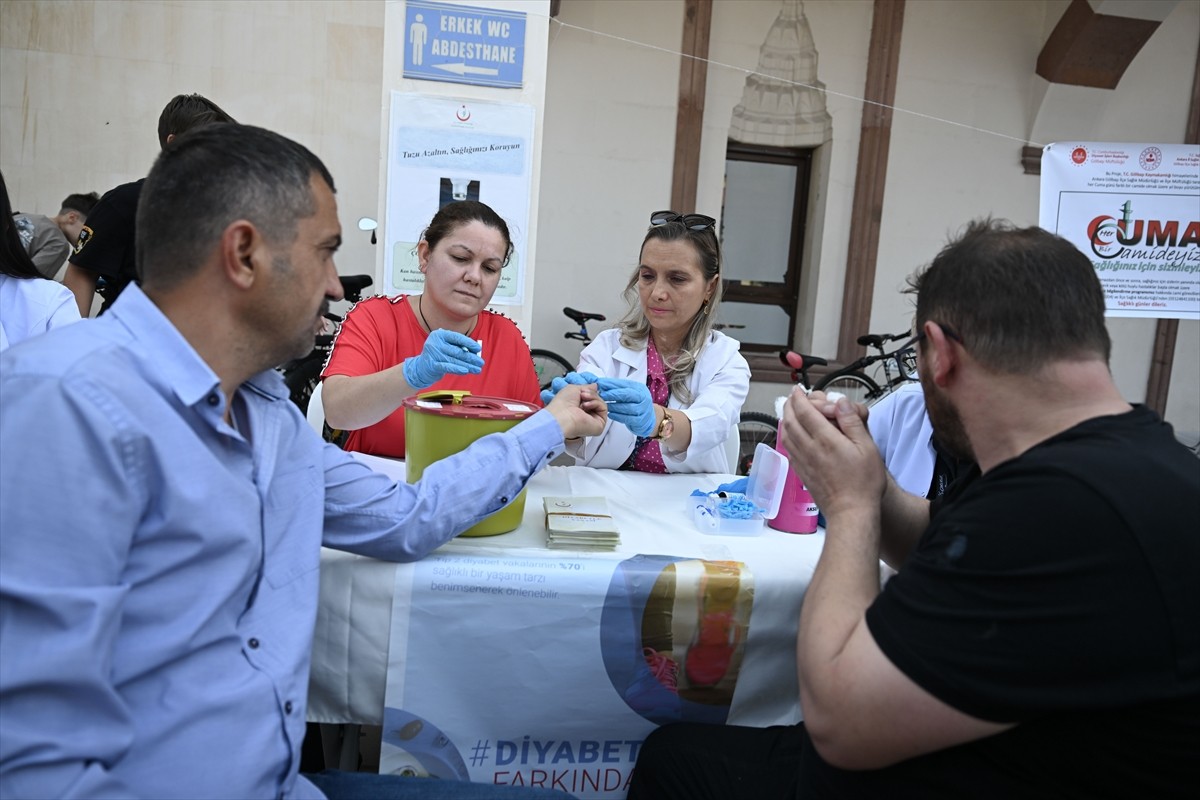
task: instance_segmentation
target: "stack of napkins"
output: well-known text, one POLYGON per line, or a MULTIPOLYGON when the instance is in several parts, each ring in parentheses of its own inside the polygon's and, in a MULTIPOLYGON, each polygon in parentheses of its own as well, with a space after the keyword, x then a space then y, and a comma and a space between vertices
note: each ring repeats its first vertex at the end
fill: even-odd
POLYGON ((619 533, 604 497, 543 497, 548 535, 548 547, 554 549, 573 549, 599 551, 615 550, 620 541, 619 533))

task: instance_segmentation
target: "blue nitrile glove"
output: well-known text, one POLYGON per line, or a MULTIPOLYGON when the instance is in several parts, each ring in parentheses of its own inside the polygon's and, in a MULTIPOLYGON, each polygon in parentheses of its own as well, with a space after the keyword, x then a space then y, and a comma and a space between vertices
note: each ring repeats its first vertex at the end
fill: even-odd
POLYGON ((403 363, 402 371, 406 382, 414 389, 424 389, 436 382, 447 374, 463 375, 480 373, 484 362, 479 355, 481 347, 477 342, 462 334, 444 329, 437 329, 430 333, 420 354, 406 359, 403 363))
POLYGON ((651 437, 655 432, 657 422, 652 400, 648 387, 643 383, 627 379, 609 378, 600 378, 597 382, 601 399, 607 404, 609 418, 623 424, 639 437, 651 437))
POLYGON ((723 484, 710 492, 706 492, 699 489, 693 490, 690 496, 697 497, 706 497, 710 494, 717 494, 721 493, 732 494, 745 494, 748 484, 748 477, 741 477, 732 482, 723 484))
POLYGON ((719 485, 714 491, 719 492, 745 494, 748 486, 748 477, 741 477, 734 481, 729 483, 719 485))
POLYGON ((544 405, 548 405, 555 395, 563 388, 567 385, 585 385, 598 383, 599 378, 591 373, 585 372, 581 373, 571 372, 565 376, 552 379, 550 388, 542 391, 540 396, 544 405))

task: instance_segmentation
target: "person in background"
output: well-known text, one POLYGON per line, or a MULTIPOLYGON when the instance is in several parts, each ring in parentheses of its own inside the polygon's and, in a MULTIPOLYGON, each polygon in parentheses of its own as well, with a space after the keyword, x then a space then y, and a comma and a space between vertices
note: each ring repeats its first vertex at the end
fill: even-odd
POLYGON ((137 218, 139 285, 128 286, 104 318, 44 334, 0 355, 0 685, 0 797, 469 798, 557 796, 545 791, 353 772, 299 775, 322 545, 393 561, 415 561, 516 497, 534 473, 562 451, 564 438, 600 432, 605 410, 591 387, 578 387, 506 432, 482 437, 461 453, 432 464, 417 484, 395 483, 316 435, 293 402, 275 365, 312 350, 321 313, 343 295, 333 258, 342 240, 332 176, 306 148, 273 132, 232 123, 204 126, 166 146, 146 179, 137 218), (75 464, 85 478, 61 482, 65 463, 75 464))
POLYGON ((1038 228, 1019 229, 990 220, 973 223, 909 282, 917 296, 918 370, 933 428, 952 454, 975 461, 980 472, 957 481, 933 503, 900 490, 886 471, 864 422, 866 410, 844 398, 830 404, 822 393, 793 393, 785 409, 783 435, 792 463, 829 519, 822 551, 799 613, 797 660, 803 724, 770 728, 671 726, 654 731, 640 749, 629 800, 684 798, 1012 797, 1193 797, 1200 778, 1200 615, 1200 465, 1153 410, 1126 403, 1112 379, 1103 290, 1091 261, 1068 241, 1038 228), (879 556, 900 570, 880 589, 879 556))
POLYGON ((730 471, 724 445, 738 419, 749 388, 750 370, 737 341, 713 329, 721 298, 721 256, 712 216, 655 211, 640 250, 639 262, 624 292, 631 308, 617 327, 601 332, 581 354, 578 372, 555 380, 542 397, 548 398, 565 385, 596 383, 608 406, 609 424, 601 435, 570 443, 568 451, 580 465, 661 473, 672 472, 724 473, 730 471))
POLYGON ((63 200, 58 214, 53 217, 17 212, 13 216, 17 231, 25 248, 42 276, 53 280, 62 268, 71 252, 78 244, 80 235, 89 214, 99 199, 99 195, 93 192, 85 194, 70 194, 63 200))
MULTIPOLYGON (((63 281, 75 296, 80 315, 85 318, 90 316, 95 294, 99 291, 104 301, 99 313, 103 313, 129 284, 138 280, 136 253, 136 211, 144 179, 118 186, 105 194, 93 208, 79 234, 75 252, 71 256, 63 281)), ((158 122, 158 137, 161 149, 178 136, 194 128, 216 122, 234 122, 232 118, 214 103, 198 94, 181 95, 170 100, 161 113, 158 122)))
POLYGON ((541 405, 539 387, 528 345, 516 325, 508 318, 487 310, 514 247, 505 221, 486 204, 468 200, 446 204, 435 215, 416 246, 420 269, 425 281, 421 295, 368 298, 356 304, 346 316, 323 374, 323 404, 327 422, 331 428, 348 431, 344 449, 388 457, 405 458, 405 417, 402 400, 423 390, 467 390, 474 394, 503 397, 541 405))
POLYGON ((18 232, 3 174, 0 172, 0 193, 3 205, 0 211, 0 270, 0 353, 11 346, 51 329, 80 320, 71 294, 64 286, 44 277, 28 254, 18 232))
POLYGON ((907 493, 932 500, 945 494, 952 481, 970 469, 971 461, 959 458, 949 451, 936 435, 926 408, 923 390, 918 381, 899 386, 872 406, 868 420, 868 428, 889 472, 899 487, 907 493))

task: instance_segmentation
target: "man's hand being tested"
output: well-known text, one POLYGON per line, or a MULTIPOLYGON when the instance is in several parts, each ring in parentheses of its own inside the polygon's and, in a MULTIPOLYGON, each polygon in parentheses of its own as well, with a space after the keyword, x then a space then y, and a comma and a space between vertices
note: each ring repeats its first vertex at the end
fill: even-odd
POLYGON ((480 355, 481 347, 479 343, 460 333, 443 329, 436 329, 430 333, 420 354, 404 360, 402 369, 405 381, 414 389, 425 389, 448 374, 477 374, 481 372, 484 362, 480 355))
POLYGON ((589 372, 569 372, 565 376, 554 378, 551 382, 550 388, 542 391, 540 395, 543 405, 548 405, 556 394, 564 387, 568 385, 579 385, 596 384, 600 378, 589 372))
POLYGON ((606 404, 600 398, 595 385, 566 384, 556 393, 545 408, 555 417, 563 431, 564 439, 571 439, 588 436, 596 436, 603 432, 608 416, 606 404))
POLYGON ((832 519, 843 510, 879 505, 886 485, 886 472, 882 459, 866 425, 866 408, 843 397, 831 404, 819 392, 810 396, 797 392, 790 396, 784 408, 783 438, 794 470, 803 480, 827 519, 832 519))

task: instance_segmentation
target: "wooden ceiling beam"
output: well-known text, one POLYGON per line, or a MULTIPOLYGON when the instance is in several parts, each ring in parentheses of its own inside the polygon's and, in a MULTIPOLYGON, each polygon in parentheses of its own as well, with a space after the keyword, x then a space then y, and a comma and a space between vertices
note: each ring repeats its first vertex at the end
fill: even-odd
POLYGON ((1156 20, 1101 14, 1095 12, 1087 0, 1072 0, 1039 54, 1036 70, 1038 75, 1053 83, 1108 89, 1114 89, 1133 60, 1161 23, 1156 20))
POLYGON ((686 0, 682 42, 675 150, 671 195, 671 209, 679 213, 695 213, 705 101, 708 55, 712 15, 712 0, 686 0))

